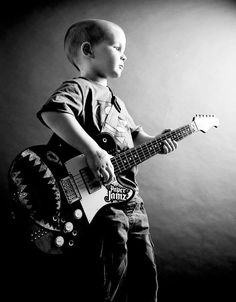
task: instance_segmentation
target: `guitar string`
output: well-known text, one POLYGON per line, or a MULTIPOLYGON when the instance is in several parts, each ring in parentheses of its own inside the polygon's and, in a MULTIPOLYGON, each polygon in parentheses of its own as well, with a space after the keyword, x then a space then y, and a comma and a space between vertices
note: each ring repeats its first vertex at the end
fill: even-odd
MULTIPOLYGON (((114 167, 115 175, 125 171, 130 168, 161 152, 162 148, 162 144, 165 139, 171 138, 178 141, 191 134, 196 131, 192 128, 190 124, 185 126, 181 127, 169 132, 165 133, 151 141, 143 143, 137 147, 132 148, 125 151, 111 158, 111 161, 114 167)), ((79 172, 78 174, 73 175, 73 176, 78 184, 80 185, 84 182, 79 172), (80 183, 79 181, 80 178, 80 183)))

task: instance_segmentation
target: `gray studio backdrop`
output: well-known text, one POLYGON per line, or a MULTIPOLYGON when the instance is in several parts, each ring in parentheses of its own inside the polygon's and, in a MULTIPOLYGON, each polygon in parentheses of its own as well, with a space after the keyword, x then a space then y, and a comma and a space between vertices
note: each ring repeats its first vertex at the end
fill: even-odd
POLYGON ((0 173, 2 196, 7 196, 7 185, 6 174, 10 163, 19 151, 31 145, 46 143, 51 134, 36 118, 36 113, 48 97, 62 81, 77 75, 76 71, 66 59, 63 50, 63 40, 66 29, 73 23, 84 18, 102 18, 116 22, 125 30, 127 37, 127 61, 121 79, 111 81, 110 86, 125 102, 135 121, 151 134, 157 134, 166 128, 174 128, 190 123, 195 114, 214 114, 220 119, 220 126, 209 130, 206 134, 199 132, 181 141, 177 151, 166 156, 157 156, 140 165, 138 179, 149 215, 153 239, 160 269, 163 276, 169 276, 173 273, 193 277, 219 273, 229 275, 233 272, 236 256, 236 190, 235 183, 236 177, 235 156, 236 142, 235 136, 236 94, 236 7, 231 1, 124 1, 60 1, 33 9, 18 20, 6 26, 1 35, 1 54, 0 58, 2 75, 0 92, 1 104, 0 116, 1 126, 1 166, 0 173))

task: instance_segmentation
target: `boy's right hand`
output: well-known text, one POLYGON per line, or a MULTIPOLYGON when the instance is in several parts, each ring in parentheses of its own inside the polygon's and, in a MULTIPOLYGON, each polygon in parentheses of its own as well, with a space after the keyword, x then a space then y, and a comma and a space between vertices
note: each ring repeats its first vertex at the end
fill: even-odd
POLYGON ((104 149, 100 148, 101 149, 96 149, 95 151, 87 153, 86 156, 86 160, 89 167, 97 180, 101 181, 101 179, 103 183, 107 185, 115 180, 114 168, 112 164, 110 159, 111 157, 104 149))

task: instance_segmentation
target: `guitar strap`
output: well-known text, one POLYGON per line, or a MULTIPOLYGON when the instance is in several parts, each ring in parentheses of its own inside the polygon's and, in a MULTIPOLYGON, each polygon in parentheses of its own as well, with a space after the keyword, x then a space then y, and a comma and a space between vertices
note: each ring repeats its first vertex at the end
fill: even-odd
POLYGON ((124 109, 124 113, 122 110, 122 104, 116 96, 112 95, 112 103, 111 108, 104 122, 103 121, 101 132, 105 132, 111 135, 115 141, 119 149, 122 150, 133 147, 133 141, 129 125, 128 118, 124 109))
POLYGON ((118 118, 120 111, 121 113, 121 108, 118 102, 117 97, 113 95, 112 91, 110 90, 112 94, 111 107, 105 118, 102 125, 101 132, 110 132, 117 127, 118 122, 118 118))

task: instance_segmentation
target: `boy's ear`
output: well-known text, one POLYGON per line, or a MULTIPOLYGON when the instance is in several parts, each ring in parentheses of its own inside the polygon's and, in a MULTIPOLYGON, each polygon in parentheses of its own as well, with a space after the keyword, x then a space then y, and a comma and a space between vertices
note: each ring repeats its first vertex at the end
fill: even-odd
POLYGON ((84 55, 87 56, 91 56, 93 53, 91 44, 88 42, 83 42, 81 46, 81 50, 84 55))

